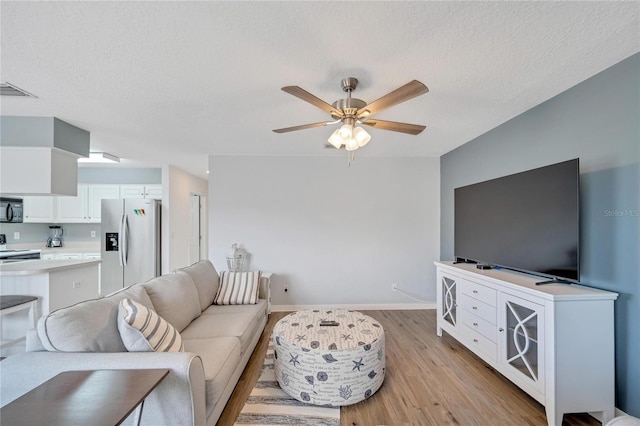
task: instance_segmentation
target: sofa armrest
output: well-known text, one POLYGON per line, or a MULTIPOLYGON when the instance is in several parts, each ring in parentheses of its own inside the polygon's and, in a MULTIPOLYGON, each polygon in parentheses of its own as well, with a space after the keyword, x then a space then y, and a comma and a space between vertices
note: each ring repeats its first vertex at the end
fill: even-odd
POLYGON ((273 274, 270 272, 262 272, 260 276, 259 294, 259 298, 266 299, 267 303, 267 314, 271 314, 271 279, 273 274))
MULTIPOLYGON (((202 362, 198 355, 184 352, 178 353, 133 352, 117 353, 68 353, 43 351, 27 353, 8 357, 0 363, 0 406, 5 405, 63 371, 71 371, 107 369, 135 369, 168 368, 171 372, 150 395, 146 398, 141 423, 145 425, 206 425, 204 372, 202 362)), ((132 424, 134 416, 130 416, 124 424, 132 424)))

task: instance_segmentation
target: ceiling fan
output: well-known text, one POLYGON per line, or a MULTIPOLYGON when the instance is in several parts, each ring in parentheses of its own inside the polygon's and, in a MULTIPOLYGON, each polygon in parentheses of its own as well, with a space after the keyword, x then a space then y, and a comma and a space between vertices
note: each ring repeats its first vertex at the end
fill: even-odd
POLYGON ((427 126, 375 119, 371 116, 399 103, 403 102, 428 92, 427 86, 416 80, 411 81, 376 100, 368 104, 363 100, 351 97, 351 92, 355 90, 358 84, 358 80, 352 76, 341 80, 341 89, 347 93, 347 98, 337 100, 333 104, 329 104, 301 88, 297 86, 285 86, 282 90, 315 106, 330 114, 333 120, 319 122, 272 130, 277 133, 283 133, 334 124, 342 123, 341 127, 332 134, 328 141, 338 149, 344 146, 347 151, 353 151, 367 144, 372 137, 361 127, 355 127, 360 124, 380 129, 416 135, 422 132, 427 126))

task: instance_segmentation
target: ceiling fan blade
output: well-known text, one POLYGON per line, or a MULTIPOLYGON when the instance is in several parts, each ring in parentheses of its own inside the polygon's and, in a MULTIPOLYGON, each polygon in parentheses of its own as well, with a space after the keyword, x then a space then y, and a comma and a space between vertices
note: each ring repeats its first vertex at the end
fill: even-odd
POLYGON ((295 126, 291 127, 278 129, 274 129, 273 132, 278 133, 283 133, 300 130, 317 127, 324 126, 335 123, 334 121, 326 121, 324 122, 319 122, 302 125, 295 126))
POLYGON ((429 91, 426 85, 416 80, 414 80, 391 92, 363 107, 358 110, 356 114, 359 117, 370 116, 397 104, 406 101, 429 91))
POLYGON ((287 86, 280 89, 307 102, 333 115, 342 117, 343 113, 324 101, 312 94, 297 86, 287 86))
POLYGON ((405 133, 415 135, 420 134, 427 126, 405 123, 373 119, 368 119, 361 124, 373 127, 379 129, 392 131, 405 133))

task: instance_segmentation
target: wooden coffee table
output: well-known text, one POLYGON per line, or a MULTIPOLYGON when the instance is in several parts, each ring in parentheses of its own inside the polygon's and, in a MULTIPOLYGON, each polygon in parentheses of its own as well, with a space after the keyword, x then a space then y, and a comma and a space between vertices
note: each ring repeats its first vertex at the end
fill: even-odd
POLYGON ((0 409, 0 416, 3 424, 12 425, 103 425, 119 425, 138 407, 135 424, 140 422, 144 400, 169 373, 169 369, 137 369, 135 370, 101 370, 64 372, 59 374, 0 409))

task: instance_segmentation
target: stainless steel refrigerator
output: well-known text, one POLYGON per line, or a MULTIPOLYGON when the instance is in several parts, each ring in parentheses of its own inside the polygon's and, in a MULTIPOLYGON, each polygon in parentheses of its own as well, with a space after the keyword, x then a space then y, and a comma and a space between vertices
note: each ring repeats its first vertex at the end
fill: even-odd
POLYGON ((161 271, 160 230, 161 218, 160 211, 160 201, 151 199, 103 199, 101 213, 101 252, 102 260, 100 293, 104 296, 133 284, 143 282, 160 275, 161 271))

